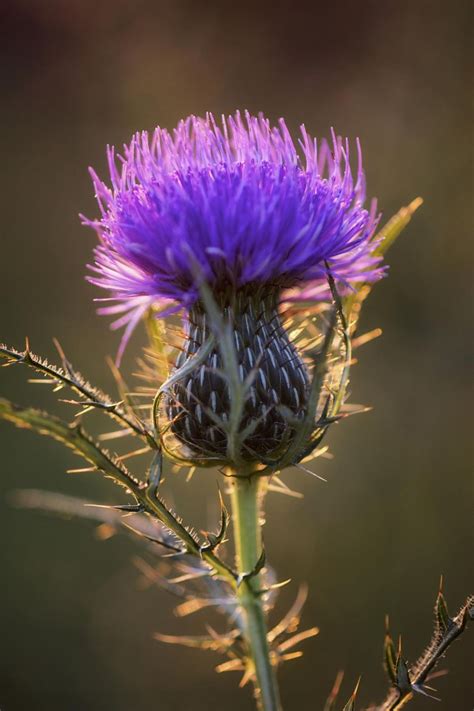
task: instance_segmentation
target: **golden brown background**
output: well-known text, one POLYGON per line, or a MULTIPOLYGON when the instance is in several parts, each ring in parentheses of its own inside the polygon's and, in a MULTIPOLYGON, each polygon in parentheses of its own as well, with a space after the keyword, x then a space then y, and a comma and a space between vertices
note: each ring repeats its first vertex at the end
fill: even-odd
MULTIPOLYGON (((51 337, 58 336, 71 358, 92 381, 111 387, 104 356, 115 352, 119 339, 95 313, 95 289, 83 280, 95 236, 80 226, 77 212, 96 213, 86 166, 92 164, 104 173, 104 144, 122 144, 135 129, 171 126, 188 113, 231 112, 238 107, 286 118, 293 129, 302 121, 315 135, 327 135, 330 129, 362 140, 370 194, 376 194, 386 217, 420 193, 426 202, 390 255, 391 276, 377 287, 366 306, 363 326, 384 328, 384 337, 360 351, 360 363, 353 373, 353 401, 373 405, 375 410, 332 429, 329 440, 335 460, 319 460, 318 472, 330 481, 326 485, 293 470, 286 479, 305 494, 304 502, 273 496, 268 504, 267 551, 281 578, 291 577, 294 583, 282 593, 282 612, 302 580, 311 583, 304 622, 321 626, 320 637, 306 643, 304 660, 288 663, 280 675, 286 710, 319 710, 338 669, 346 670, 345 695, 362 673, 361 703, 382 698, 386 684, 381 664, 384 612, 391 614, 394 631, 403 633, 406 656, 413 661, 429 637, 439 574, 445 574, 447 597, 454 609, 473 585, 473 507, 470 384, 472 252, 470 62, 471 2, 387 2, 239 3, 145 0, 19 0, 2 3, 1 79, 2 83, 2 221, 0 338, 20 347, 27 333, 35 351, 53 356, 51 337)), ((99 544, 90 524, 14 509, 8 495, 16 487, 39 487, 106 502, 115 502, 119 492, 94 474, 74 478, 63 473, 78 461, 51 441, 2 425, 0 496, 1 557, 0 612, 0 708, 4 711, 150 711, 251 710, 250 692, 236 690, 237 678, 212 672, 219 658, 210 653, 162 646, 151 638, 154 632, 201 632, 204 618, 179 621, 171 615, 173 600, 157 589, 142 590, 132 560, 140 546, 120 536, 99 544)), ((410 709, 471 710, 474 697, 472 629, 448 654, 449 675, 435 683, 444 701, 414 700, 410 709)), ((168 494, 198 527, 210 526, 214 512, 216 474, 207 472, 185 485, 182 476, 168 481, 168 494)), ((0 392, 22 403, 53 404, 47 387, 26 385, 27 372, 12 368, 0 372, 0 392)), ((136 336, 124 366, 129 372, 143 337, 136 336)))

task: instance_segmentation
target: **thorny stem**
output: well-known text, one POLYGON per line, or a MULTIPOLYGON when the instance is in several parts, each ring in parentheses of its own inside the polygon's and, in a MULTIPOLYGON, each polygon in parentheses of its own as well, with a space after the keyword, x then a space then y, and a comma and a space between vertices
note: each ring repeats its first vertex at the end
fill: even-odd
POLYGON ((231 498, 236 558, 236 568, 242 579, 237 591, 237 596, 243 612, 243 632, 248 649, 251 665, 255 674, 255 684, 259 706, 262 711, 282 711, 276 677, 270 656, 265 615, 260 587, 260 573, 252 574, 263 553, 260 516, 261 506, 267 483, 266 477, 252 476, 235 476, 232 480, 231 498))
POLYGON ((115 459, 93 441, 78 423, 69 424, 54 416, 32 408, 21 408, 0 397, 0 418, 10 421, 20 427, 25 427, 52 437, 61 442, 91 463, 95 469, 99 470, 127 490, 135 499, 142 511, 156 518, 175 534, 184 546, 183 551, 196 556, 205 561, 216 574, 227 580, 232 587, 236 587, 235 573, 209 547, 202 547, 199 542, 187 529, 158 495, 158 483, 151 480, 146 483, 137 480, 115 459))
POLYGON ((44 382, 49 383, 55 386, 54 392, 58 391, 67 386, 79 395, 82 401, 76 404, 83 403, 86 409, 92 409, 96 408, 101 410, 110 417, 129 428, 130 432, 142 438, 152 449, 156 448, 153 438, 153 432, 133 414, 128 413, 122 402, 113 402, 107 395, 91 385, 72 366, 65 356, 57 341, 56 346, 60 351, 63 363, 62 369, 33 354, 29 349, 29 343, 27 339, 26 347, 23 353, 0 343, 0 358, 7 358, 7 365, 15 363, 24 364, 35 370, 45 377, 44 382))

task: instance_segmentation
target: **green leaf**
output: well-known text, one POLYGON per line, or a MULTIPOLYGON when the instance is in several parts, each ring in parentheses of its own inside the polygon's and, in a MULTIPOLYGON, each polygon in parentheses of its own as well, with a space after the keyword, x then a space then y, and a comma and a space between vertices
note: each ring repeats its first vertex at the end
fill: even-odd
POLYGON ((381 229, 374 237, 374 241, 379 243, 377 247, 374 251, 374 256, 381 256, 385 254, 408 224, 416 210, 424 203, 422 197, 417 197, 407 206, 402 207, 381 229))

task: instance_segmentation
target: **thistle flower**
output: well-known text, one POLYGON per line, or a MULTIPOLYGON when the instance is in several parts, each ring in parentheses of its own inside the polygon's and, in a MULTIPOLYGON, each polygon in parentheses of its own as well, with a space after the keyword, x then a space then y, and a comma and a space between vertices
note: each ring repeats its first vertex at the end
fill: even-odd
MULTIPOLYGON (((237 113, 218 124, 210 113, 205 119, 192 116, 180 122, 172 134, 158 127, 150 138, 146 132, 136 134, 121 157, 111 148, 107 149, 111 188, 91 172, 102 217, 83 222, 96 229, 99 239, 91 282, 110 291, 113 303, 99 310, 105 314, 119 314, 115 327, 126 326, 119 357, 133 328, 151 305, 164 314, 182 311, 185 323, 185 344, 176 364, 179 369, 201 350, 212 330, 199 286, 204 280, 227 323, 231 323, 241 382, 249 382, 239 428, 249 432, 241 452, 244 460, 263 458, 292 437, 294 422, 304 416, 309 380, 303 360, 283 327, 279 309, 281 302, 328 298, 327 273, 346 290, 356 283, 376 281, 385 271, 374 251, 373 235, 377 221, 374 200, 370 210, 365 209, 365 183, 359 143, 357 175, 354 181, 349 162, 349 144, 333 134, 331 148, 324 139, 318 146, 302 125, 299 140, 300 156, 283 120, 274 128, 266 118, 237 113), (293 423, 281 411, 290 412, 293 423)), ((218 424, 229 420, 230 390, 221 372, 221 353, 217 344, 200 365, 175 385, 164 406, 174 435, 193 452, 224 458, 228 449, 227 431, 218 424)))
MULTIPOLYGON (((31 491, 25 500, 67 514, 98 510, 89 516, 120 529, 143 538, 150 552, 163 552, 165 564, 139 566, 145 575, 182 599, 179 616, 213 606, 228 619, 222 634, 208 627, 208 635, 188 637, 156 634, 158 640, 222 652, 227 658, 217 670, 243 672, 240 687, 252 680, 259 710, 282 711, 275 670, 284 662, 302 655, 295 646, 318 633, 317 627, 297 632, 306 593, 302 588, 291 608, 272 629, 268 624, 281 583, 267 562, 262 533, 266 491, 294 494, 278 476, 283 470, 324 452, 317 449, 330 424, 339 418, 347 387, 352 349, 376 335, 373 331, 352 341, 361 305, 373 282, 385 274, 380 260, 422 202, 418 198, 397 213, 375 237, 375 202, 367 212, 360 149, 355 183, 350 169, 348 143, 333 135, 332 150, 324 140, 319 147, 301 127, 300 157, 283 121, 274 129, 265 118, 246 115, 245 124, 238 113, 218 126, 212 116, 183 120, 172 135, 158 128, 150 140, 146 133, 136 135, 121 157, 108 149, 111 189, 92 173, 102 217, 84 222, 100 234, 91 281, 112 293, 101 312, 120 315, 114 326, 126 326, 120 353, 138 320, 147 312, 153 367, 167 350, 150 317, 182 311, 184 328, 174 370, 160 387, 136 394, 154 397, 153 407, 137 403, 126 387, 118 369, 112 366, 121 399, 112 398, 83 379, 56 341, 62 365, 58 368, 32 353, 27 339, 24 352, 0 344, 4 365, 23 364, 44 376, 56 393, 67 386, 78 399, 62 401, 82 408, 71 421, 0 398, 0 418, 50 436, 76 452, 88 465, 71 471, 101 471, 127 492, 130 502, 85 510, 81 502, 31 491), (197 532, 167 505, 160 489, 165 465, 172 462, 187 465, 224 464, 231 514, 220 491, 218 530, 197 532), (96 442, 83 427, 82 418, 95 409, 121 428, 102 433, 96 442), (140 440, 140 448, 118 456, 104 449, 101 442, 123 437, 140 440), (297 342, 280 305, 286 300, 298 315, 306 338, 297 342), (144 476, 136 476, 123 462, 143 453, 150 458, 144 476), (235 559, 232 565, 226 552, 228 526, 232 520, 235 559), (181 451, 167 446, 169 432, 181 451)), ((378 709, 397 709, 417 693, 430 695, 426 684, 438 662, 473 617, 473 597, 469 597, 457 615, 451 619, 440 588, 435 608, 435 634, 416 664, 408 666, 386 629, 383 655, 392 690, 378 709)), ((325 707, 334 706, 341 679, 339 674, 325 707)), ((344 708, 353 708, 358 685, 344 708)))

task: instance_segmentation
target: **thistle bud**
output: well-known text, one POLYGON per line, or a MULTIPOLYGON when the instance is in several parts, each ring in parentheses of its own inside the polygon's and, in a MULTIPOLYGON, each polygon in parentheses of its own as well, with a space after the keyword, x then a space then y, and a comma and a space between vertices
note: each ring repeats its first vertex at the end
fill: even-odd
MULTIPOLYGON (((308 382, 306 369, 300 355, 290 341, 278 310, 279 292, 275 289, 262 293, 262 289, 254 288, 250 285, 233 294, 231 299, 221 296, 220 303, 225 321, 231 325, 240 381, 245 399, 239 431, 251 431, 242 443, 241 457, 246 460, 259 460, 269 455, 291 439, 293 428, 282 411, 289 412, 297 419, 304 414, 308 382)), ((227 434, 216 422, 228 420, 231 407, 231 397, 217 343, 204 362, 175 385, 167 401, 166 410, 173 434, 194 453, 201 455, 225 457, 228 449, 227 434)), ((210 334, 207 315, 201 303, 197 302, 190 311, 186 326, 186 341, 176 364, 178 371, 198 352, 210 334)))

